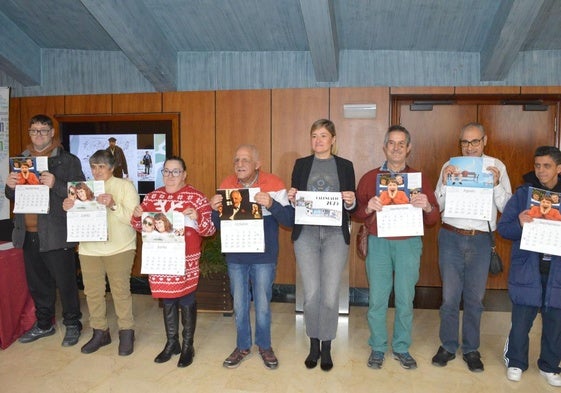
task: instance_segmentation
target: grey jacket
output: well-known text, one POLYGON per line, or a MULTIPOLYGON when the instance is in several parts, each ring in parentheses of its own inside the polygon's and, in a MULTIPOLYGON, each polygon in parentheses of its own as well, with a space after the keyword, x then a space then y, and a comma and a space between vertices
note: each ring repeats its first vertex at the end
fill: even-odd
MULTIPOLYGON (((55 185, 50 189, 49 196, 49 212, 46 214, 38 214, 38 229, 40 252, 76 247, 77 243, 70 243, 66 242, 67 234, 66 212, 62 209, 62 202, 67 196, 67 181, 84 181, 85 177, 82 171, 80 159, 60 147, 55 149, 48 159, 48 164, 49 172, 55 176, 55 185)), ((26 230, 24 219, 24 214, 14 214, 14 229, 12 233, 12 239, 13 243, 16 248, 23 248, 26 230)), ((5 196, 12 201, 14 201, 15 193, 15 189, 5 186, 5 196)), ((22 153, 22 156, 30 156, 29 150, 22 153)))

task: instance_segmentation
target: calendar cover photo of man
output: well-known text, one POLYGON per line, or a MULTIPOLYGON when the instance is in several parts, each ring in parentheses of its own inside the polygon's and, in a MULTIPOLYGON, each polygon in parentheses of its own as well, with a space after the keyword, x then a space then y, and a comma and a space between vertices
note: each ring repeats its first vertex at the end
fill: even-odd
POLYGON ((219 210, 219 215, 222 220, 243 220, 262 219, 262 213, 261 206, 256 203, 253 197, 260 190, 257 188, 242 188, 240 189, 227 189, 217 190, 217 193, 223 196, 222 204, 219 210))

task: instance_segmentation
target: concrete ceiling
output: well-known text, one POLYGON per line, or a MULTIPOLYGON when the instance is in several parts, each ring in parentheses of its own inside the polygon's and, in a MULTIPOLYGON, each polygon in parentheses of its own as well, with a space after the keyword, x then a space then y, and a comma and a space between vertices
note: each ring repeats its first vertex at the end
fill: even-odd
POLYGON ((41 85, 42 49, 59 49, 86 51, 120 51, 158 91, 177 91, 178 53, 235 52, 310 52, 315 76, 317 82, 333 82, 339 79, 339 55, 342 50, 379 51, 384 50, 476 53, 480 54, 480 77, 482 81, 500 81, 506 76, 519 53, 526 51, 561 51, 561 1, 553 0, 1 0, 0 6, 0 71, 24 86, 41 85))

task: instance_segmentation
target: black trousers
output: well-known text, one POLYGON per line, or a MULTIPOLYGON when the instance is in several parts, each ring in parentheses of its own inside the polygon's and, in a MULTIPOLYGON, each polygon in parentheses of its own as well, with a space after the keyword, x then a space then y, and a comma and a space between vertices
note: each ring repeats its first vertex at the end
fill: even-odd
POLYGON ((23 248, 24 263, 29 290, 35 304, 37 323, 40 329, 47 329, 53 324, 55 313, 56 294, 58 289, 62 307, 63 325, 68 326, 82 326, 80 321, 81 315, 76 276, 76 269, 74 249, 62 249, 43 252, 39 252, 39 235, 34 232, 27 232, 23 248))

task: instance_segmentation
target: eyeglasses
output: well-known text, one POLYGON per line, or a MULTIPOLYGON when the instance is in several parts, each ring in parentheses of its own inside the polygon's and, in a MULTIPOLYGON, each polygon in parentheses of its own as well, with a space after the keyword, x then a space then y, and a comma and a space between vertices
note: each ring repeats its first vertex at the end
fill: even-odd
POLYGON ((170 170, 166 169, 162 169, 161 172, 164 177, 173 176, 171 177, 176 177, 180 176, 183 172, 183 170, 176 169, 170 170))
POLYGON ((474 139, 470 141, 466 140, 460 140, 460 143, 461 147, 465 147, 463 148, 470 146, 474 147, 478 147, 481 143, 483 141, 484 137, 483 137, 479 139, 474 139))
POLYGON ((33 129, 28 129, 29 135, 34 136, 38 134, 45 136, 53 129, 51 128, 47 129, 39 129, 41 130, 33 129))
POLYGON ((153 222, 145 220, 144 222, 143 220, 143 224, 149 226, 154 226, 153 222))

